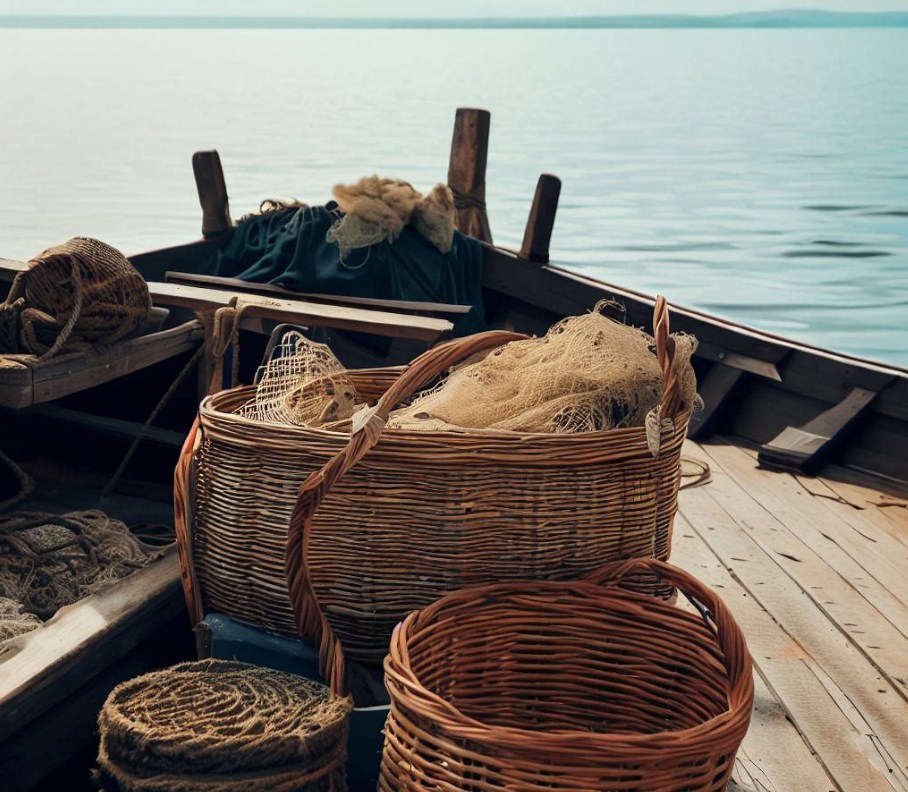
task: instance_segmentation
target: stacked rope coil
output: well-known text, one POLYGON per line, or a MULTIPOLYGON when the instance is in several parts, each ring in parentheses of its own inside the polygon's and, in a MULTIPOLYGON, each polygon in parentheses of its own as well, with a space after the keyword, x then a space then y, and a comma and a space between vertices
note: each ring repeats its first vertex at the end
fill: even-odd
POLYGON ((409 617, 395 631, 385 663, 385 679, 391 699, 379 784, 380 792, 426 792, 439 789, 526 792, 548 789, 623 792, 722 792, 732 774, 735 754, 749 726, 754 692, 751 661, 743 635, 722 600, 688 574, 657 560, 639 559, 607 566, 585 581, 504 583, 456 591, 409 617), (700 613, 684 610, 656 598, 622 588, 629 576, 654 575, 675 585, 700 613))
POLYGON ((118 250, 95 239, 79 237, 47 250, 29 262, 29 269, 17 275, 4 303, 0 304, 0 354, 30 356, 43 360, 61 353, 86 351, 97 345, 111 344, 124 338, 145 322, 152 307, 148 287, 141 275, 118 250))
POLYGON ((332 695, 324 685, 290 674, 231 661, 202 660, 143 675, 118 685, 109 695, 99 715, 100 740, 97 777, 106 792, 255 792, 262 790, 313 792, 344 792, 346 748, 351 701, 332 695))

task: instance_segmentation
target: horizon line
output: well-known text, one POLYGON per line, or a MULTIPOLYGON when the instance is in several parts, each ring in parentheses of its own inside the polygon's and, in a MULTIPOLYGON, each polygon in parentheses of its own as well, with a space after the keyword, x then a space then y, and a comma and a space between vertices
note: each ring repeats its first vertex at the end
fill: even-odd
POLYGON ((234 29, 247 28, 387 28, 442 29, 599 28, 603 29, 736 28, 830 28, 853 27, 908 27, 908 11, 831 11, 807 9, 741 12, 715 15, 677 14, 639 14, 530 17, 390 17, 378 18, 253 15, 248 16, 117 14, 0 14, 0 28, 109 28, 113 29, 144 28, 234 29))

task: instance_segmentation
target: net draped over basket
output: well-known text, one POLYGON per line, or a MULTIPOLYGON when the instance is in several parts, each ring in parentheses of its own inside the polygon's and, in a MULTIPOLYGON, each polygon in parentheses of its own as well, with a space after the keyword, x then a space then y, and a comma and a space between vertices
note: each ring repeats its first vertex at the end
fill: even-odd
MULTIPOLYGON (((661 402, 664 380, 657 357, 652 353, 653 338, 641 330, 617 322, 600 314, 598 304, 595 311, 559 321, 543 337, 518 340, 476 356, 453 370, 443 381, 429 391, 418 394, 411 404, 392 412, 387 426, 402 429, 494 429, 540 433, 574 433, 643 426, 648 413, 661 402)), ((689 408, 697 403, 696 382, 688 362, 697 345, 692 336, 678 335, 673 337, 676 370, 684 376, 680 384, 682 405, 689 408)))
POLYGON ((208 790, 219 792, 265 790, 312 792, 344 792, 348 717, 352 706, 349 699, 334 696, 324 685, 295 675, 232 661, 202 660, 143 675, 118 685, 109 695, 99 715, 100 741, 97 773, 107 792, 133 790, 140 792, 188 792, 208 790))
POLYGON ((342 677, 343 656, 365 663, 381 663, 394 625, 411 610, 421 608, 451 589, 505 579, 578 578, 615 559, 639 556, 668 557, 680 472, 680 453, 690 413, 682 403, 679 372, 665 304, 660 298, 656 312, 656 360, 663 377, 661 404, 649 412, 644 426, 566 434, 492 430, 418 431, 382 428, 392 409, 449 369, 476 354, 526 337, 495 330, 437 346, 422 355, 402 372, 385 369, 347 372, 359 398, 375 406, 354 415, 352 434, 307 427, 260 423, 234 413, 255 391, 247 387, 210 396, 201 404, 198 428, 187 440, 175 477, 175 502, 187 600, 196 621, 208 608, 283 634, 299 634, 319 646, 328 676, 342 677))
POLYGON ((146 281, 121 252, 103 242, 90 238, 76 237, 61 245, 50 248, 29 262, 29 269, 17 275, 6 301, 0 305, 0 354, 22 354, 47 358, 62 352, 86 351, 96 345, 111 344, 124 338, 146 321, 152 306, 146 281))
POLYGON ((608 566, 586 581, 504 583, 453 592, 408 617, 395 631, 385 663, 385 679, 391 699, 379 786, 380 792, 427 792, 438 789, 525 792, 543 789, 614 792, 722 792, 732 774, 735 754, 749 726, 754 692, 751 661, 740 629, 721 600, 687 573, 655 560, 638 559, 608 566), (672 581, 703 614, 683 610, 651 596, 617 587, 628 575, 644 573, 672 581))

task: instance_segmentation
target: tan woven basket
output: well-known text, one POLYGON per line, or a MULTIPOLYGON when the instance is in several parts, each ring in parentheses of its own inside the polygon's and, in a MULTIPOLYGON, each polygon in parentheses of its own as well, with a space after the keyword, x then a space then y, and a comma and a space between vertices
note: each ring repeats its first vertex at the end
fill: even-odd
POLYGON ((668 792, 724 790, 733 770, 735 755, 750 723, 754 691, 751 660, 742 633, 725 605, 710 590, 683 571, 649 558, 611 564, 585 581, 504 583, 460 590, 411 615, 396 628, 385 664, 385 679, 391 699, 379 786, 380 792, 448 789, 523 792, 545 789, 668 792), (629 575, 653 574, 676 586, 701 613, 687 611, 650 596, 618 587, 629 575))
POLYGON ((665 302, 660 298, 655 309, 656 344, 666 386, 657 426, 566 435, 489 431, 382 431, 383 421, 396 405, 456 363, 481 350, 523 337, 498 330, 448 342, 424 353, 398 376, 387 370, 355 373, 357 389, 371 384, 370 396, 386 391, 353 435, 256 422, 228 412, 249 398, 250 389, 222 393, 203 402, 200 413, 201 439, 189 438, 176 477, 178 535, 184 554, 184 582, 195 619, 208 607, 281 633, 293 633, 295 611, 302 636, 319 645, 327 674, 343 668, 337 637, 352 660, 380 663, 395 624, 413 609, 423 607, 448 590, 503 579, 578 578, 615 559, 637 556, 668 557, 680 470, 679 458, 690 412, 681 409, 665 302), (286 581, 279 570, 286 550, 286 581))
MULTIPOLYGON (((350 435, 290 425, 265 424, 234 413, 255 394, 255 386, 244 386, 211 395, 202 401, 198 418, 184 444, 175 475, 175 525, 180 551, 184 590, 193 623, 200 622, 207 608, 284 635, 297 635, 285 579, 285 560, 288 526, 299 488, 311 472, 318 469, 346 446, 350 435)), ((401 367, 347 372, 361 397, 374 402, 400 375, 401 367)))

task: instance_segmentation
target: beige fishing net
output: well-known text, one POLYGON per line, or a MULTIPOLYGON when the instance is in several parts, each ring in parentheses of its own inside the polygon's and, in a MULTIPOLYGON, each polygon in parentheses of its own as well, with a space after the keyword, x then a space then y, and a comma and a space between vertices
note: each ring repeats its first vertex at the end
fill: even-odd
POLYGON ((405 181, 372 176, 366 177, 351 185, 335 185, 333 192, 339 208, 344 214, 328 231, 326 239, 338 245, 342 260, 352 250, 370 246, 384 241, 393 242, 408 223, 443 254, 452 247, 455 224, 455 211, 453 195, 447 185, 437 184, 426 197, 405 181))
POLYGON ((160 550, 149 549, 130 533, 125 524, 94 509, 61 515, 38 512, 17 512, 0 517, 0 596, 19 602, 25 610, 43 619, 49 618, 60 608, 82 598, 146 565, 160 554, 160 550))
POLYGON ((78 237, 45 251, 29 263, 29 269, 17 275, 7 298, 0 306, 0 354, 51 357, 59 353, 84 351, 96 345, 113 343, 128 335, 146 320, 152 307, 147 285, 141 275, 118 250, 95 239, 78 237))
MULTIPOLYGON (((418 396, 410 405, 392 413, 387 426, 404 429, 470 428, 553 433, 572 433, 642 426, 648 413, 661 402, 663 375, 655 354, 653 338, 641 330, 610 320, 597 311, 565 319, 553 326, 544 337, 512 342, 469 360, 454 369, 438 386, 418 396)), ((675 342, 675 365, 680 377, 682 407, 691 408, 697 404, 696 383, 690 359, 697 343, 692 336, 672 335, 675 342)))
POLYGON ((358 405, 355 389, 345 373, 345 369, 326 345, 313 342, 298 331, 287 331, 266 364, 258 369, 256 395, 240 409, 240 415, 256 420, 315 427, 350 418, 358 405))
POLYGON ((33 614, 25 610, 21 603, 7 597, 0 597, 0 646, 6 641, 31 631, 39 627, 43 624, 42 620, 33 614))
MULTIPOLYGON (((554 325, 544 337, 516 341, 474 357, 453 369, 445 379, 390 415, 388 427, 407 430, 488 429, 543 433, 573 433, 644 426, 647 414, 661 403, 664 376, 654 350, 654 339, 642 330, 612 321, 598 311, 566 319, 554 325)), ((286 334, 270 360, 260 369, 256 394, 239 412, 248 419, 349 431, 349 420, 362 404, 343 367, 327 346, 313 343, 296 330, 286 334)), ((674 342, 674 366, 679 378, 682 410, 699 407, 696 382, 690 359, 697 345, 694 337, 677 333, 671 337, 674 342)))

